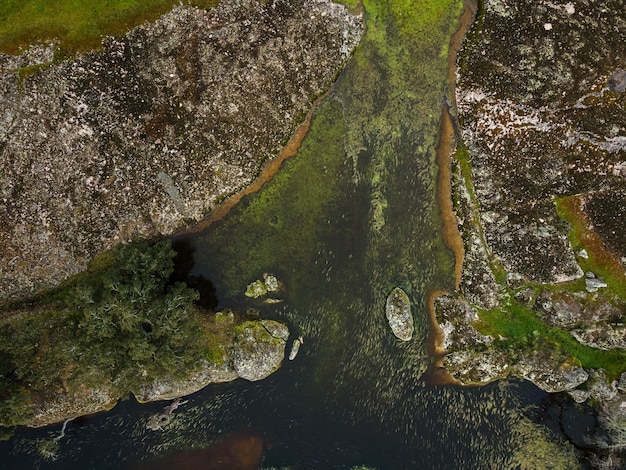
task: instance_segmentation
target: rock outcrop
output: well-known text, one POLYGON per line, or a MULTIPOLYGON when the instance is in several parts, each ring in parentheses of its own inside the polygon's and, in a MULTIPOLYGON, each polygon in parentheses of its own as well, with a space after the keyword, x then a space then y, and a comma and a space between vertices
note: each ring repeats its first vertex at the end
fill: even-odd
POLYGON ((156 21, 136 28, 123 37, 105 39, 102 49, 57 64, 53 57, 54 45, 33 47, 20 56, 0 55, 0 283, 0 298, 27 296, 58 284, 64 278, 83 269, 91 256, 133 236, 166 234, 201 219, 223 198, 253 181, 263 161, 274 156, 312 104, 330 85, 362 35, 362 20, 330 0, 265 2, 225 0, 210 12, 180 5, 156 21))
MULTIPOLYGON (((185 379, 173 379, 169 377, 160 377, 137 390, 132 391, 138 401, 145 402, 174 399, 192 394, 211 384, 229 382, 239 378, 254 381, 266 378, 280 367, 284 359, 289 330, 285 324, 272 320, 248 320, 238 324, 232 311, 224 311, 217 314, 215 321, 219 323, 223 333, 221 348, 224 356, 215 361, 206 360, 198 364, 194 372, 185 379)), ((104 384, 99 388, 85 387, 77 393, 61 393, 43 400, 35 400, 37 404, 32 419, 26 424, 30 426, 42 426, 62 421, 65 419, 110 409, 122 398, 117 392, 112 392, 110 384, 104 384)))
POLYGON ((462 383, 483 383, 511 374, 531 380, 542 389, 553 392, 566 390, 580 402, 593 397, 609 410, 618 393, 606 372, 584 368, 572 349, 562 348, 550 333, 566 334, 584 346, 613 351, 626 349, 626 299, 622 288, 626 279, 626 235, 623 217, 626 212, 626 74, 626 13, 620 0, 598 3, 585 0, 570 1, 488 0, 459 60, 456 102, 463 145, 454 162, 453 197, 466 252, 458 296, 438 298, 436 308, 447 354, 443 364, 462 383), (506 327, 515 338, 507 338, 506 327))
POLYGON ((260 380, 268 376, 279 368, 284 358, 286 343, 289 336, 289 332, 286 326, 273 320, 262 320, 257 322, 246 322, 236 328, 235 339, 231 355, 234 369, 239 377, 252 381, 260 380))

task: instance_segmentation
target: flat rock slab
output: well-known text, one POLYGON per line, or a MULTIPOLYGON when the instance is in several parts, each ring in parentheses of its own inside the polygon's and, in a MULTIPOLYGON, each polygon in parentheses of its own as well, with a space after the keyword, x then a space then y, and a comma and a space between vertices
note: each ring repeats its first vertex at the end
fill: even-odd
POLYGON ((217 8, 208 11, 179 5, 153 23, 147 23, 118 38, 106 38, 101 49, 58 63, 50 63, 53 49, 36 47, 19 56, 0 55, 0 230, 0 298, 12 298, 31 295, 85 268, 85 263, 97 253, 134 236, 170 234, 181 226, 201 220, 222 198, 251 183, 262 163, 276 153, 317 97, 329 87, 361 37, 362 21, 331 0, 259 2, 254 0, 223 0, 217 8), (21 79, 19 67, 42 66, 40 71, 21 79))

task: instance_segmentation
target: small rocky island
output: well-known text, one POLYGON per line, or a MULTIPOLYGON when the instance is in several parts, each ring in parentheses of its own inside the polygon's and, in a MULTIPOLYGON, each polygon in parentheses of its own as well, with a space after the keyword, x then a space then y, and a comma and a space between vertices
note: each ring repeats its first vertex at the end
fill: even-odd
POLYGON ((410 299, 404 290, 396 286, 387 297, 385 309, 386 316, 390 327, 394 335, 399 339, 403 341, 411 341, 414 329, 413 319, 411 311, 410 299))

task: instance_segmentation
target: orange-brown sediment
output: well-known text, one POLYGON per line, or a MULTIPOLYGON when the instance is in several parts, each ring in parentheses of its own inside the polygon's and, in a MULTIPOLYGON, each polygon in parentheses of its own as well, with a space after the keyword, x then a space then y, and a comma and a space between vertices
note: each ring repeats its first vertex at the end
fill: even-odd
MULTIPOLYGON (((437 150, 437 164, 439 168, 437 187, 437 198, 442 220, 442 236, 445 243, 453 252, 455 257, 455 290, 459 290, 464 254, 463 241, 458 228, 457 219, 453 209, 451 179, 451 163, 450 158, 456 148, 456 136, 451 114, 448 107, 445 103, 442 107, 442 114, 439 144, 437 150)), ((445 351, 443 345, 443 334, 437 323, 435 308, 434 304, 437 297, 448 293, 440 290, 434 290, 427 293, 427 308, 430 320, 430 339, 429 352, 434 360, 426 376, 427 382, 432 385, 438 385, 458 383, 442 366, 445 351)), ((474 0, 465 0, 464 9, 459 21, 459 27, 451 39, 449 50, 449 90, 450 100, 454 102, 456 77, 456 58, 466 34, 474 20, 476 9, 474 0)), ((454 106, 455 102, 449 103, 454 106)))

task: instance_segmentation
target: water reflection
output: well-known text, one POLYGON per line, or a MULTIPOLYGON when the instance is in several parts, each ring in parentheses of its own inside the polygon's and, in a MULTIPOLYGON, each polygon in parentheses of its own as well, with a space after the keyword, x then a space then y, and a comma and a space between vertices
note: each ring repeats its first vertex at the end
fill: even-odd
POLYGON ((135 467, 134 470, 253 470, 258 469, 263 456, 264 442, 262 437, 250 431, 241 431, 234 433, 204 449, 179 452, 160 460, 135 467))

